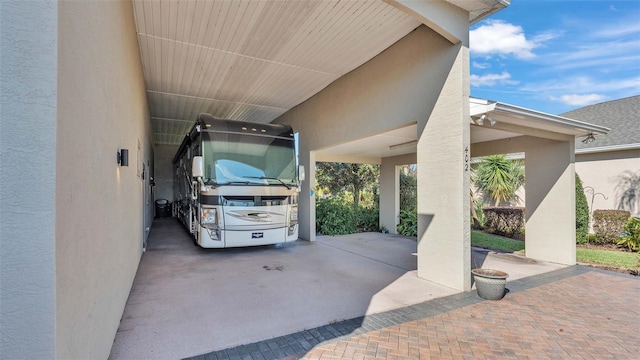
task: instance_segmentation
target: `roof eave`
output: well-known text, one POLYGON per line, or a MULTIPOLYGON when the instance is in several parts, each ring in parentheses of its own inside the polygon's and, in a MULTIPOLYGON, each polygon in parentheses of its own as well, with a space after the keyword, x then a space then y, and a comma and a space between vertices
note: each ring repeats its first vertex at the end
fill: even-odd
POLYGON ((494 4, 486 8, 481 12, 475 16, 469 19, 469 25, 472 25, 498 12, 509 6, 512 0, 495 0, 494 4))
POLYGON ((513 114, 530 117, 534 119, 556 125, 575 128, 575 129, 594 134, 606 134, 612 129, 602 126, 588 123, 564 117, 549 114, 516 106, 497 102, 495 104, 495 110, 501 111, 513 114))
POLYGON ((605 152, 619 151, 632 150, 640 149, 640 143, 634 143, 630 144, 624 144, 618 145, 602 146, 586 148, 576 149, 575 152, 577 154, 585 154, 605 152))

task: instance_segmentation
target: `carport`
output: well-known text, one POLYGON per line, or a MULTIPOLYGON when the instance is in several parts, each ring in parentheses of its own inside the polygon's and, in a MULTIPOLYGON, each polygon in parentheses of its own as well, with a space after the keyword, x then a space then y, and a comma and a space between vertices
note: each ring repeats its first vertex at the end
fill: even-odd
MULTIPOLYGON (((567 264, 575 263, 573 221, 560 221, 554 214, 566 214, 563 220, 573 220, 573 134, 545 127, 545 116, 513 108, 504 115, 505 105, 485 106, 498 121, 485 140, 471 146, 473 130, 469 120, 480 115, 469 109, 468 26, 508 5, 502 0, 394 1, 151 1, 139 0, 99 2, 2 2, 2 89, 9 89, 2 101, 3 188, 2 245, 2 355, 17 358, 107 358, 152 225, 154 198, 172 198, 160 188, 169 182, 158 175, 168 170, 166 162, 199 111, 240 120, 290 123, 300 134, 300 161, 309 170, 300 201, 300 238, 315 241, 313 166, 318 157, 330 160, 337 146, 388 135, 378 156, 383 172, 384 199, 394 200, 394 166, 415 155, 419 175, 417 276, 459 291, 470 290, 469 181, 465 166, 470 155, 524 149, 534 185, 526 197, 533 203, 527 219, 527 256, 567 264), (522 136, 494 139, 497 129, 522 136), (151 175, 155 175, 157 187, 152 194, 151 175), (537 126, 527 126, 533 118, 541 118, 537 126), (129 162, 116 160, 128 152, 129 162), (509 116, 521 122, 510 124, 509 116)), ((394 207, 383 210, 383 223, 394 223, 394 207)), ((584 127, 561 119, 565 127, 584 127)))
MULTIPOLYGON (((420 176, 420 230, 419 272, 422 277, 459 290, 470 289, 468 221, 468 199, 462 188, 468 188, 468 179, 461 169, 469 149, 469 108, 468 31, 469 25, 505 7, 503 1, 451 1, 438 2, 388 1, 256 2, 221 2, 187 3, 133 1, 135 23, 153 131, 155 160, 169 159, 199 112, 209 112, 218 117, 261 122, 288 123, 300 134, 300 161, 308 171, 300 196, 299 233, 302 240, 315 241, 315 157, 323 154, 331 158, 330 148, 347 144, 346 155, 357 151, 350 142, 384 139, 397 142, 382 142, 361 157, 382 159, 414 153, 419 169, 430 176, 420 176), (398 140, 408 135, 412 146, 398 140), (439 253, 430 259, 428 253, 439 253)), ((171 190, 157 186, 155 197, 173 199, 171 190)), ((161 174, 170 164, 156 160, 153 173, 161 174)), ((385 188, 383 197, 395 197, 394 189, 385 188)), ((155 177, 156 183, 169 185, 169 179, 155 177)))

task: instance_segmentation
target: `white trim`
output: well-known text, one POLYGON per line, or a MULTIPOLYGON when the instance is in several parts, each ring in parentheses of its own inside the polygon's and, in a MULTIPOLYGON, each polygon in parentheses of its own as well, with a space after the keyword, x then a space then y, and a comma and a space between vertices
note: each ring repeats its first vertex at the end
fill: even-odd
POLYGON ((607 134, 611 129, 606 127, 588 123, 572 119, 540 112, 512 105, 496 102, 495 110, 502 111, 512 114, 516 114, 531 117, 539 120, 558 125, 570 127, 577 129, 599 134, 607 134))
POLYGON ((597 147, 589 148, 576 149, 575 152, 577 154, 584 154, 602 152, 616 151, 629 150, 640 149, 640 143, 631 143, 633 144, 628 144, 614 145, 597 147))

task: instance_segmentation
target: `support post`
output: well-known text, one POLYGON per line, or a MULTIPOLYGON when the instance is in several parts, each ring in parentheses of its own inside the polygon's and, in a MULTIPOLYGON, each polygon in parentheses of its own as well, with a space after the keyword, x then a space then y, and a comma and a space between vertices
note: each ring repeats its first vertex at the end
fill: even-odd
POLYGON ((314 151, 309 151, 304 144, 304 140, 301 141, 299 157, 300 165, 304 165, 306 174, 306 178, 302 183, 301 190, 299 196, 299 238, 310 241, 316 241, 316 226, 315 217, 316 213, 315 202, 315 170, 316 162, 315 157, 316 155, 314 151))
POLYGON ((426 121, 418 122, 418 148, 417 159, 418 181, 418 276, 425 279, 462 291, 470 291, 471 283, 470 246, 469 169, 469 124, 468 49, 464 46, 460 45, 452 50, 457 51, 457 55, 431 114, 426 121))
POLYGON ((526 180, 525 239, 525 250, 526 256, 534 259, 569 265, 576 264, 575 207, 575 195, 574 138, 567 141, 540 140, 537 146, 528 146, 525 153, 526 180))
POLYGON ((399 187, 400 189, 399 167, 388 158, 383 158, 380 169, 380 199, 379 222, 381 227, 383 226, 387 228, 390 233, 396 234, 397 232, 396 228, 398 223, 399 210, 400 204, 399 187))

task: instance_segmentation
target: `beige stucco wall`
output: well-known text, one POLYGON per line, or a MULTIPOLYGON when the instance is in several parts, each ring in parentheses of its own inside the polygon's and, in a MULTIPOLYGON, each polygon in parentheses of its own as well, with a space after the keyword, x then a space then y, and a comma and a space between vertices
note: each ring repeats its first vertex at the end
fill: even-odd
POLYGON ((418 121, 417 165, 418 203, 418 276, 459 290, 469 291, 471 286, 470 221, 469 176, 470 145, 469 108, 469 54, 466 45, 460 44, 449 48, 446 55, 451 56, 446 78, 432 111, 428 117, 418 121))
POLYGON ((309 240, 315 238, 315 216, 305 216, 313 213, 315 208, 313 168, 315 161, 315 150, 317 150, 415 123, 420 119, 426 120, 431 112, 455 58, 455 53, 449 51, 453 46, 446 39, 424 26, 417 29, 368 62, 334 82, 322 91, 277 119, 276 122, 291 124, 295 130, 300 133, 300 160, 307 170, 307 179, 303 184, 300 202, 301 213, 300 226, 300 237, 309 240))
POLYGON ((151 168, 153 156, 150 141, 151 128, 143 80, 131 2, 60 2, 58 16, 58 67, 56 199, 56 354, 59 359, 104 359, 108 357, 141 255, 144 231, 151 213, 143 198, 148 177, 143 181, 141 170, 151 168), (120 167, 116 162, 116 152, 121 148, 129 149, 129 167, 120 167))
POLYGON ((573 266, 576 262, 575 195, 574 138, 565 141, 558 141, 542 139, 537 140, 537 145, 529 146, 525 151, 525 169, 527 177, 525 187, 527 198, 525 209, 525 255, 530 258, 573 266))
MULTIPOLYGON (((603 209, 618 209, 623 191, 627 188, 624 184, 624 178, 634 174, 640 178, 640 149, 632 150, 607 152, 588 154, 576 154, 576 162, 575 166, 576 172, 581 178, 584 187, 591 186, 594 191, 589 189, 585 191, 590 210, 603 209), (593 196, 594 193, 598 195, 593 196)), ((636 206, 632 208, 624 207, 625 210, 629 210, 633 216, 640 216, 640 197, 636 197, 636 206)))

